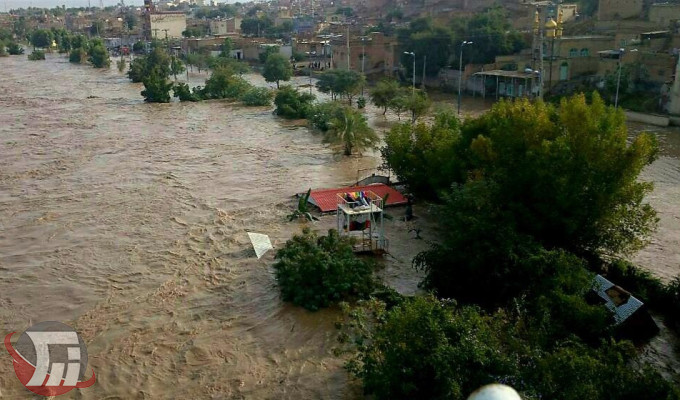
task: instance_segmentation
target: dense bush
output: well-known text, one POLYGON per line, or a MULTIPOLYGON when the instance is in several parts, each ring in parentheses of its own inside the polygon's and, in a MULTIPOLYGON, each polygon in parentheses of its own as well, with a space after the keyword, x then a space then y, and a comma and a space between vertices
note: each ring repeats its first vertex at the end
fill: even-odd
POLYGON ((19 55, 24 54, 24 50, 22 46, 15 42, 10 42, 7 47, 7 50, 10 55, 19 55))
POLYGON ((276 254, 277 261, 274 265, 276 277, 283 299, 311 310, 316 310, 340 301, 366 298, 376 286, 372 273, 373 269, 372 265, 356 257, 353 251, 352 246, 346 238, 341 238, 335 230, 329 230, 328 235, 319 237, 306 227, 302 234, 295 236, 284 245, 276 254))
POLYGON ((171 74, 171 58, 165 50, 155 44, 152 51, 147 56, 135 58, 131 63, 128 73, 128 77, 134 82, 142 82, 146 76, 150 75, 152 70, 156 70, 154 73, 165 78, 169 77, 171 74))
POLYGON ((104 46, 99 40, 99 43, 96 43, 90 47, 88 52, 89 56, 88 61, 96 68, 108 68, 110 65, 110 60, 108 52, 104 46))
POLYGON ((202 100, 200 96, 196 90, 192 91, 187 83, 176 83, 173 87, 173 91, 174 97, 178 97, 180 101, 185 101, 194 102, 202 100))
POLYGON ((205 99, 237 99, 244 95, 248 90, 252 88, 252 85, 240 77, 234 75, 233 71, 231 69, 223 68, 219 68, 214 70, 209 79, 205 83, 202 93, 202 97, 205 99))
POLYGON ((30 54, 28 55, 28 59, 31 60, 45 60, 45 55, 44 51, 40 50, 35 50, 30 54))
POLYGON ((341 117, 345 106, 335 101, 330 101, 317 104, 313 107, 308 117, 309 122, 311 126, 325 133, 331 128, 331 121, 341 117))
POLYGON ((270 106, 272 101, 273 95, 272 91, 267 88, 258 88, 252 87, 242 95, 240 99, 246 106, 270 106))
POLYGON ((85 50, 81 48, 75 48, 73 49, 72 49, 69 55, 69 62, 74 63, 81 63, 85 61, 86 57, 87 54, 85 50))
POLYGON ((290 86, 282 86, 277 92, 274 101, 276 108, 275 113, 280 116, 290 119, 298 119, 307 118, 310 114, 313 108, 312 104, 315 98, 312 94, 298 92, 298 91, 290 86))
MULTIPOLYGON (((643 200, 653 185, 636 180, 643 167, 654 161, 657 149, 653 135, 640 134, 629 143, 623 114, 604 105, 601 99, 594 95, 592 105, 587 105, 582 95, 563 100, 559 109, 540 103, 533 104, 526 101, 500 102, 480 118, 467 120, 458 133, 456 126, 440 140, 432 141, 443 148, 420 146, 417 130, 413 137, 405 135, 403 129, 387 139, 388 148, 385 152, 388 162, 401 178, 417 176, 446 187, 447 182, 454 183, 449 190, 442 189, 440 196, 444 201, 439 218, 442 225, 441 243, 418 259, 418 264, 428 272, 426 284, 444 296, 463 297, 470 302, 488 302, 490 294, 498 300, 514 297, 523 282, 516 279, 524 263, 540 249, 563 249, 588 260, 636 250, 642 246, 657 222, 654 210, 643 200), (428 152, 443 158, 448 154, 453 161, 445 162, 439 172, 426 161, 420 166, 416 160, 429 159, 428 152), (470 292, 462 282, 475 282, 474 276, 481 273, 488 283, 478 295, 470 292), (399 145, 389 147, 391 142, 399 145)), ((438 137, 435 128, 423 131, 423 138, 438 137)), ((407 182, 417 188, 412 179, 407 182)))
POLYGON ((498 311, 489 315, 474 307, 456 307, 455 303, 443 301, 427 296, 406 300, 389 310, 381 302, 372 300, 361 302, 359 308, 345 308, 347 318, 342 327, 340 339, 352 355, 347 365, 348 369, 362 380, 365 391, 378 399, 463 399, 482 384, 501 382, 514 386, 526 400, 550 399, 555 400, 612 399, 654 399, 677 400, 680 396, 676 389, 648 366, 641 366, 631 363, 635 356, 635 349, 630 342, 603 341, 595 347, 586 346, 577 339, 548 341, 541 330, 530 330, 524 316, 498 311))
POLYGON ((652 308, 663 313, 666 323, 675 330, 680 331, 680 275, 666 285, 649 272, 635 266, 628 261, 617 259, 610 263, 607 267, 606 275, 608 279, 630 292, 635 296, 652 308))
POLYGON ((0 42, 0 56, 5 57, 3 56, 8 56, 7 51, 5 45, 5 44, 1 39, 0 42))
POLYGON ((171 99, 169 92, 173 88, 173 84, 167 80, 167 77, 155 67, 143 80, 144 88, 141 92, 141 94, 145 99, 146 102, 159 103, 168 103, 171 99))

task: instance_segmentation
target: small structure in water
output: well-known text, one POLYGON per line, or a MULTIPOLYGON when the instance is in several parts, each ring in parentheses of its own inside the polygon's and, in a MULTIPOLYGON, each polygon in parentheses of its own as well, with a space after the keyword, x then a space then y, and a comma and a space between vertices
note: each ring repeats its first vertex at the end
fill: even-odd
POLYGON ((360 253, 369 252, 382 254, 388 251, 388 242, 385 236, 384 225, 384 199, 371 191, 358 190, 338 193, 336 197, 337 229, 341 236, 352 238, 354 251, 360 253))
POLYGON ((606 308, 612 312, 614 319, 614 323, 621 334, 628 337, 641 340, 646 339, 655 335, 659 332, 659 328, 647 311, 644 303, 625 290, 600 275, 596 275, 593 284, 593 288, 589 300, 590 303, 597 303, 604 304, 606 308))

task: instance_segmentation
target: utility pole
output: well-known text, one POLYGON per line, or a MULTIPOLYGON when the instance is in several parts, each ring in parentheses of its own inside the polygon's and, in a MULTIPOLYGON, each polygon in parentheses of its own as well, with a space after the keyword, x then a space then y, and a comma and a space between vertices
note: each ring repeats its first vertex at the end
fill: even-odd
POLYGON ((346 40, 347 54, 347 68, 348 72, 351 68, 350 63, 350 53, 349 34, 349 23, 347 26, 347 36, 346 40))
POLYGON ((470 45, 474 43, 471 41, 463 41, 461 44, 459 63, 459 73, 458 96, 458 114, 460 117, 461 109, 461 102, 462 88, 463 66, 463 49, 465 45, 470 45))
POLYGON ((421 85, 421 89, 424 91, 425 91, 425 87, 426 69, 426 61, 427 57, 425 54, 423 64, 423 72, 421 85))
MULTIPOLYGON (((365 66, 365 36, 363 36, 361 37, 362 43, 362 57, 361 72, 362 76, 364 76, 365 66)), ((364 86, 365 86, 362 82, 361 96, 363 97, 364 95, 364 86)))
POLYGON ((412 82, 412 95, 415 95, 415 69, 416 65, 415 56, 415 52, 404 52, 404 54, 409 55, 413 57, 413 70, 412 77, 413 75, 412 82))

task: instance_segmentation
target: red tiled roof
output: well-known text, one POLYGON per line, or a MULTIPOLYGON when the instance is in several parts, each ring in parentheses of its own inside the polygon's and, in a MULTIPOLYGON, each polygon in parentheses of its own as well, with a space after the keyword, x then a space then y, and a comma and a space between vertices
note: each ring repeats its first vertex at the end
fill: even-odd
POLYGON ((317 206, 323 212, 335 211, 337 208, 337 194, 342 193, 360 191, 371 191, 382 198, 389 194, 386 206, 406 204, 407 200, 406 197, 396 190, 384 184, 373 184, 371 185, 346 187, 342 188, 328 189, 312 190, 310 196, 309 202, 317 206))

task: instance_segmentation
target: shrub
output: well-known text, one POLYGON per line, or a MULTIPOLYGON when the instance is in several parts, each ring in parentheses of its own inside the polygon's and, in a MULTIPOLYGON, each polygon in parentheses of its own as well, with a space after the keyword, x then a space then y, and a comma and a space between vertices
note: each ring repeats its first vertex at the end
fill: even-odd
POLYGON ((388 312, 381 306, 356 310, 352 314, 344 331, 349 334, 343 337, 356 343, 358 352, 347 364, 348 370, 362 379, 365 391, 374 395, 376 399, 462 399, 480 386, 497 381, 501 377, 513 372, 512 359, 503 353, 501 337, 503 329, 502 318, 492 318, 485 316, 473 307, 456 308, 454 304, 442 302, 430 296, 408 299, 388 312))
POLYGON ((96 68, 108 68, 110 65, 110 60, 109 55, 107 50, 103 44, 96 44, 89 49, 89 62, 96 68))
POLYGON ((252 86, 252 85, 240 77, 234 76, 232 70, 227 68, 219 68, 214 70, 209 79, 205 83, 202 93, 203 98, 208 99, 238 99, 248 91, 252 86))
POLYGON ((441 301, 431 296, 419 297, 405 300, 390 309, 383 303, 374 299, 360 302, 357 308, 344 307, 346 319, 341 328, 339 339, 353 354, 346 365, 348 370, 362 379, 365 391, 378 399, 462 399, 478 387, 491 382, 506 383, 516 388, 527 399, 581 400, 586 399, 653 399, 676 400, 680 399, 677 389, 649 366, 636 364, 634 346, 630 342, 603 341, 593 348, 582 343, 576 338, 552 342, 534 342, 534 337, 543 334, 526 323, 522 316, 515 316, 501 310, 489 315, 474 307, 456 307, 451 301, 441 301))
POLYGON ((141 95, 144 97, 146 102, 165 103, 170 102, 170 95, 169 93, 173 86, 172 82, 168 82, 166 77, 156 68, 154 68, 149 75, 144 78, 143 82, 145 90, 141 91, 141 95))
POLYGON ((340 237, 337 231, 329 229, 328 236, 319 237, 306 227, 301 235, 297 235, 287 242, 276 254, 277 261, 274 266, 276 278, 284 300, 311 310, 316 310, 340 301, 366 298, 377 285, 372 275, 373 269, 372 265, 356 257, 349 241, 340 237))
POLYGON ((193 91, 192 91, 187 83, 176 83, 173 87, 173 93, 175 98, 176 96, 181 101, 187 101, 194 102, 202 100, 199 94, 200 90, 199 88, 198 91, 195 87, 193 91))
POLYGON ((330 101, 315 105, 312 109, 311 113, 308 115, 309 123, 315 128, 325 133, 331 128, 330 122, 334 119, 342 117, 342 113, 345 107, 338 102, 330 101))
POLYGON ((81 63, 85 60, 86 56, 86 52, 84 49, 80 48, 75 48, 70 52, 69 57, 69 62, 74 63, 81 63))
POLYGON ((20 55, 24 54, 24 49, 20 45, 15 42, 10 42, 7 47, 7 50, 10 55, 20 55))
POLYGON ((35 50, 30 54, 28 55, 28 59, 31 60, 45 60, 45 55, 44 51, 40 50, 35 50))
POLYGON ((366 104, 366 100, 365 97, 359 97, 357 100, 357 108, 361 109, 365 108, 366 104))
POLYGON ((132 48, 133 52, 137 53, 141 53, 145 51, 146 47, 145 43, 141 41, 138 41, 134 43, 132 48))
POLYGON ((0 56, 2 56, 3 57, 8 55, 6 49, 4 42, 0 40, 0 56))
POLYGON ((257 88, 253 87, 246 92, 242 95, 240 100, 247 106, 270 106, 272 101, 273 95, 272 91, 266 88, 257 88))
POLYGON ((298 91, 290 86, 282 86, 277 92, 274 101, 276 108, 275 113, 280 116, 290 119, 296 119, 307 118, 312 109, 312 103, 315 98, 312 94, 298 92, 298 91))

